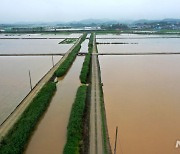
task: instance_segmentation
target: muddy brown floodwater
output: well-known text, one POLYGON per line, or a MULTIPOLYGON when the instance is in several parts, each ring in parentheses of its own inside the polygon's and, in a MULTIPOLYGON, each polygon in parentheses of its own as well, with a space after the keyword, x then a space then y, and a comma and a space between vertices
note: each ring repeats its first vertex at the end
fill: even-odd
POLYGON ((69 119, 71 108, 76 94, 77 88, 78 88, 80 84, 79 77, 80 72, 84 58, 85 57, 77 57, 74 63, 71 68, 67 74, 63 79, 59 79, 59 81, 57 84, 57 90, 48 109, 40 121, 33 135, 32 136, 25 152, 27 154, 59 154, 63 153, 63 149, 66 142, 66 138, 67 126, 69 119))
POLYGON ((162 55, 160 56, 100 56, 100 61, 102 77, 105 103, 108 127, 112 149, 114 149, 115 129, 117 125, 119 129, 117 147, 117 154, 180 154, 180 148, 175 149, 176 141, 180 139, 180 123, 179 119, 180 115, 180 55, 162 55))
MULTIPOLYGON (((30 91, 30 87, 28 71, 30 70, 31 71, 32 83, 33 88, 39 80, 52 68, 52 58, 51 56, 47 56, 41 57, 42 56, 36 57, 29 56, 27 57, 20 57, 16 56, 16 57, 11 56, 9 57, 0 57, 0 73, 1 71, 0 80, 0 125, 7 117, 16 107, 30 91)), ((55 63, 61 59, 61 56, 54 56, 54 63, 55 63)))
POLYGON ((57 44, 63 40, 64 39, 0 39, 0 54, 19 54, 21 53, 26 54, 30 53, 34 54, 43 53, 65 53, 71 48, 73 44, 57 44))

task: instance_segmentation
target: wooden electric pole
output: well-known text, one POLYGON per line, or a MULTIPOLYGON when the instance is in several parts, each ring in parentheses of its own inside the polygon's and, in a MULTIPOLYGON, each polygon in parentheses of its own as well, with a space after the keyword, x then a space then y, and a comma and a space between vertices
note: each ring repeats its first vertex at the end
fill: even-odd
POLYGON ((30 87, 32 91, 32 87, 31 74, 29 69, 29 74, 30 86, 30 87))
POLYGON ((116 130, 115 141, 114 154, 116 154, 116 149, 117 141, 118 131, 118 127, 116 127, 116 130))
POLYGON ((52 54, 52 64, 54 68, 54 59, 52 54))

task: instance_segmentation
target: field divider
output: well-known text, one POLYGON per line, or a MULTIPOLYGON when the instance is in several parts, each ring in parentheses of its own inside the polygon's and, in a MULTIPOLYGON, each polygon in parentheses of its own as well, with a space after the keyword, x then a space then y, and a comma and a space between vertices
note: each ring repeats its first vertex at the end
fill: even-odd
POLYGON ((79 77, 82 84, 87 84, 88 82, 90 71, 91 59, 92 55, 90 54, 92 54, 93 40, 93 34, 92 32, 89 39, 88 48, 88 52, 85 57, 81 71, 80 76, 81 77, 79 77))
POLYGON ((67 139, 66 144, 65 144, 63 153, 66 154, 80 154, 82 149, 81 149, 83 145, 83 117, 85 110, 87 97, 87 93, 88 87, 85 85, 81 85, 78 89, 76 95, 76 97, 72 106, 72 107, 71 111, 68 125, 67 130, 67 139))

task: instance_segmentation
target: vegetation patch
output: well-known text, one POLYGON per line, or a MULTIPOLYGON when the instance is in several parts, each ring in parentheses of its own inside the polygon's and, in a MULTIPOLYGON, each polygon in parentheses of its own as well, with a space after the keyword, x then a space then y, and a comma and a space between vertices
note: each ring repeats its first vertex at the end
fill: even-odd
POLYGON ((94 34, 92 32, 89 39, 88 49, 88 53, 92 53, 93 51, 93 44, 94 34))
POLYGON ((83 143, 82 144, 83 140, 83 115, 84 115, 87 93, 87 86, 83 85, 79 87, 77 91, 75 100, 71 110, 70 118, 69 119, 69 123, 67 129, 67 141, 65 146, 64 149, 63 153, 66 154, 78 154, 80 153, 80 149, 83 143))
POLYGON ((91 55, 88 53, 86 56, 84 61, 83 64, 80 75, 80 79, 81 83, 86 84, 88 79, 90 68, 91 55))
POLYGON ((56 90, 56 84, 53 82, 48 82, 48 83, 43 86, 43 87, 30 104, 23 113, 19 119, 13 127, 3 139, 0 146, 0 154, 19 154, 23 153, 25 147, 27 143, 29 138, 33 131, 37 123, 44 112, 47 108, 56 90))
POLYGON ((68 38, 64 40, 60 42, 58 43, 60 44, 75 44, 78 39, 76 38, 68 38))

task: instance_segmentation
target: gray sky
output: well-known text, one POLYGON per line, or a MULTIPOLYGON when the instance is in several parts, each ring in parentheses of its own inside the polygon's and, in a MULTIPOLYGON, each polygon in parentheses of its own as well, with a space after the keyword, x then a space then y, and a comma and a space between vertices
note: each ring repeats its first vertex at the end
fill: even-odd
POLYGON ((40 22, 45 21, 43 22, 56 21, 74 21, 78 20, 91 18, 96 19, 104 18, 121 20, 122 19, 124 20, 129 19, 133 20, 140 19, 152 19, 175 18, 180 18, 180 0, 0 0, 0 23, 4 23, 23 22, 21 21, 28 22, 40 22))

